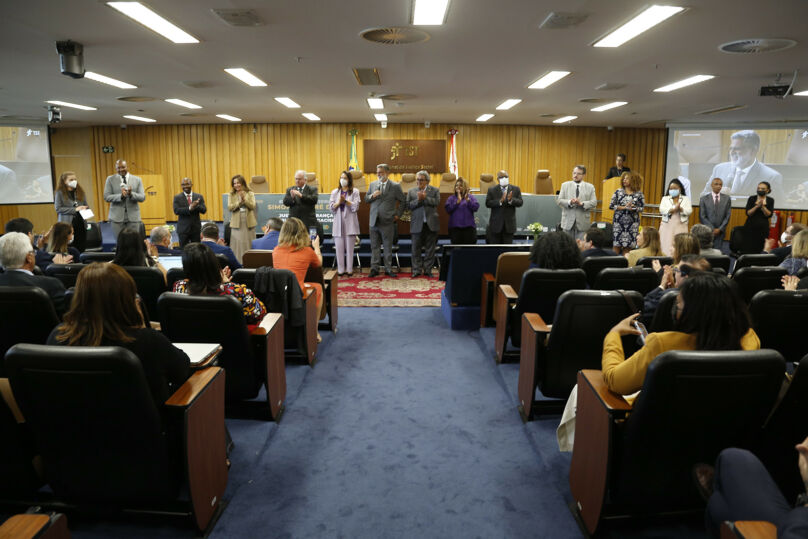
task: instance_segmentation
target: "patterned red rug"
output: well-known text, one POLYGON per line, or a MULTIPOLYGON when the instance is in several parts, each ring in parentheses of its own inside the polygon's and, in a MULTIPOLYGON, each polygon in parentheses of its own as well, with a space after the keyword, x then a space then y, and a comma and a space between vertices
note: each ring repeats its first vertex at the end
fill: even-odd
POLYGON ((338 299, 340 307, 440 307, 440 295, 445 283, 434 277, 427 278, 423 277, 412 278, 410 273, 400 273, 398 278, 392 278, 383 274, 377 277, 370 278, 365 274, 352 277, 340 277, 338 287, 338 299))

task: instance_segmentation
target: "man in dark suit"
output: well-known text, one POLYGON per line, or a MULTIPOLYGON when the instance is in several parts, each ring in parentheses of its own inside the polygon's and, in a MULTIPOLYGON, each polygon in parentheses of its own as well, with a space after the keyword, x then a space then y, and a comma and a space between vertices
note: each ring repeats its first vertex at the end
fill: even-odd
POLYGON ((394 277, 398 276, 392 270, 392 246, 395 228, 404 209, 406 198, 399 184, 388 179, 390 168, 388 164, 379 164, 376 170, 377 180, 371 183, 365 196, 364 201, 370 205, 369 220, 371 246, 372 256, 369 277, 374 277, 378 275, 381 262, 381 245, 384 244, 384 259, 385 273, 389 276, 394 277))
POLYGON ((412 240, 412 276, 417 277, 421 275, 431 276, 431 270, 435 263, 435 252, 439 228, 439 219, 437 213, 437 207, 440 202, 440 193, 436 187, 429 185, 429 174, 425 169, 416 173, 417 186, 408 191, 407 200, 407 206, 411 211, 410 229, 412 240), (424 251, 423 259, 421 253, 422 249, 424 251))
POLYGON ((283 225, 283 221, 275 216, 269 219, 264 227, 264 236, 258 239, 252 241, 251 248, 253 249, 266 250, 273 250, 277 245, 280 231, 283 225))
POLYGON ((64 297, 65 289, 61 281, 53 277, 34 275, 32 272, 36 264, 35 251, 28 236, 20 232, 8 232, 0 238, 0 263, 4 269, 4 273, 0 273, 0 286, 35 286, 43 289, 50 296, 57 314, 61 319, 66 307, 64 297))
POLYGON ((150 243, 156 248, 158 255, 177 256, 182 255, 182 250, 174 249, 171 246, 171 235, 169 229, 165 226, 155 226, 150 233, 150 243))
POLYGON ((723 179, 716 177, 711 182, 711 192, 700 197, 699 212, 699 217, 700 223, 712 228, 713 240, 713 248, 723 251, 725 231, 731 215, 731 198, 729 195, 722 193, 723 185, 723 179))
POLYGON ((583 258, 592 257, 615 256, 615 252, 609 248, 611 245, 611 237, 602 229, 592 226, 584 234, 583 240, 578 240, 579 247, 583 258))
POLYGON ((516 208, 523 205, 523 201, 519 187, 510 184, 507 171, 502 170, 497 173, 499 184, 488 189, 486 200, 486 207, 490 208, 490 213, 486 237, 486 242, 490 244, 513 244, 513 236, 516 230, 516 208))
POLYGON ((316 218, 315 208, 318 200, 318 191, 317 187, 311 186, 306 183, 306 171, 302 170, 297 170, 294 177, 295 184, 287 189, 282 203, 289 208, 289 217, 294 217, 300 219, 309 228, 313 227, 317 229, 317 234, 322 240, 323 236, 323 230, 321 225, 316 218))
POLYGON ((192 192, 192 180, 189 178, 183 178, 181 182, 182 193, 176 195, 173 200, 173 211, 178 216, 177 227, 177 232, 180 244, 180 248, 184 248, 188 243, 195 242, 199 239, 201 230, 200 214, 206 214, 206 207, 204 199, 201 194, 192 192))
POLYGON ((230 270, 233 271, 242 267, 231 248, 225 245, 223 241, 219 237, 219 229, 217 223, 208 222, 203 225, 201 229, 201 242, 205 243, 217 255, 221 254, 228 258, 230 270))

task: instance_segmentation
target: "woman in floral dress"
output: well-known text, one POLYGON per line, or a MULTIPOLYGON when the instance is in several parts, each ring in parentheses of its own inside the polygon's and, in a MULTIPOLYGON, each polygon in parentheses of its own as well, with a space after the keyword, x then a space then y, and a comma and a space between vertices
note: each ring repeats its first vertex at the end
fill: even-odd
POLYGON ((640 217, 644 204, 644 197, 641 191, 643 178, 637 172, 624 172, 621 178, 622 187, 614 192, 609 208, 614 210, 613 225, 613 243, 615 252, 624 255, 636 246, 637 236, 639 231, 640 217))

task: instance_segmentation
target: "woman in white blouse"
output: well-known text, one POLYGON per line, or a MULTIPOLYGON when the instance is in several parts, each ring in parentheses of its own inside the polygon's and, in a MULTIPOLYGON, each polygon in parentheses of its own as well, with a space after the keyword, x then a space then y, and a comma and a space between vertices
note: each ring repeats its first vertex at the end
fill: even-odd
POLYGON ((677 179, 672 179, 668 186, 668 194, 662 197, 659 207, 659 210, 662 216, 662 222, 659 229, 661 244, 661 249, 666 256, 672 256, 674 236, 679 233, 687 233, 689 230, 688 223, 689 217, 692 212, 692 208, 690 200, 686 194, 685 189, 681 182, 677 179))

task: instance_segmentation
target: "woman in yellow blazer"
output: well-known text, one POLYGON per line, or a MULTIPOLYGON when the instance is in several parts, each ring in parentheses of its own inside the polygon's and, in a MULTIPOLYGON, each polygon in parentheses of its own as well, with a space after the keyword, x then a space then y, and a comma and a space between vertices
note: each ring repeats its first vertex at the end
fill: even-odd
POLYGON ((252 241, 256 238, 255 229, 257 223, 255 210, 256 204, 254 193, 250 189, 242 175, 238 174, 231 179, 231 190, 228 197, 228 208, 231 213, 230 227, 231 231, 230 238, 230 247, 240 263, 243 253, 250 249, 252 241))
POLYGON ((623 320, 608 333, 604 340, 602 360, 602 370, 605 382, 611 391, 625 395, 641 390, 649 364, 659 355, 670 350, 756 350, 760 348, 759 338, 751 327, 748 310, 737 289, 737 285, 728 278, 712 272, 696 272, 683 281, 674 309, 675 331, 648 334, 645 345, 629 358, 625 359, 621 336, 640 334, 633 324, 639 315, 635 314, 623 320))

